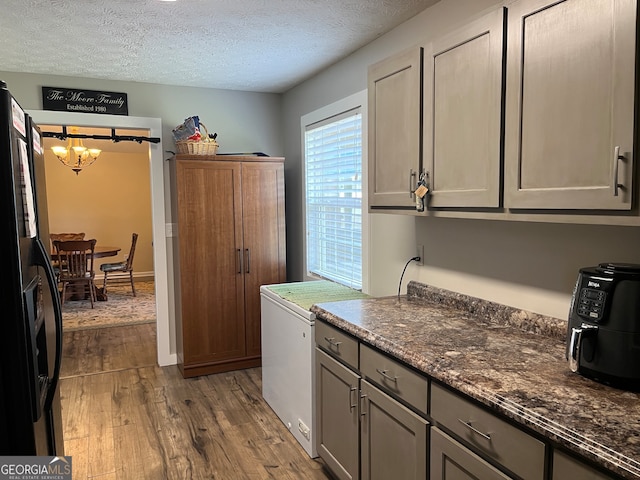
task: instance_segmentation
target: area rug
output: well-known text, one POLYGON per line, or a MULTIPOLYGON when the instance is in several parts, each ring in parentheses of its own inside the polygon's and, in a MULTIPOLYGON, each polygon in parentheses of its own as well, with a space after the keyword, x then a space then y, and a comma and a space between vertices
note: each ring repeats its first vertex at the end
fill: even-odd
POLYGON ((63 331, 69 331, 110 327, 124 325, 132 325, 156 322, 156 311, 154 285, 154 281, 135 281, 137 297, 133 297, 130 285, 116 284, 108 287, 108 301, 95 301, 93 310, 89 300, 67 300, 62 307, 63 323, 63 331))

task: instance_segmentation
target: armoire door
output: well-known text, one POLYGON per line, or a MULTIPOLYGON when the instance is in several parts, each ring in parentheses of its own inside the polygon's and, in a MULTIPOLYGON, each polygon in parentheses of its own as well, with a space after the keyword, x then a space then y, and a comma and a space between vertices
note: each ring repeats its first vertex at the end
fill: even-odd
POLYGON ((177 166, 177 179, 180 258, 180 270, 184 360, 185 366, 218 362, 245 356, 244 290, 242 268, 242 212, 241 165, 235 162, 213 161, 178 161, 177 166))
POLYGON ((282 283, 286 281, 286 258, 284 186, 284 166, 282 162, 242 162, 243 220, 243 259, 246 341, 246 356, 259 356, 261 352, 260 292, 260 285, 282 283))

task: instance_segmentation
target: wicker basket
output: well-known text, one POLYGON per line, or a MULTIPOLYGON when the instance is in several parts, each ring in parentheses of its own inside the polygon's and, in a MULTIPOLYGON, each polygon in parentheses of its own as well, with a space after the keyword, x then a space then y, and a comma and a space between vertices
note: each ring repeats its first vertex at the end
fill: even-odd
POLYGON ((203 155, 215 155, 219 145, 215 139, 209 138, 208 130, 204 124, 200 122, 200 126, 204 131, 204 137, 199 141, 194 141, 190 140, 184 141, 177 141, 176 144, 178 154, 203 155))

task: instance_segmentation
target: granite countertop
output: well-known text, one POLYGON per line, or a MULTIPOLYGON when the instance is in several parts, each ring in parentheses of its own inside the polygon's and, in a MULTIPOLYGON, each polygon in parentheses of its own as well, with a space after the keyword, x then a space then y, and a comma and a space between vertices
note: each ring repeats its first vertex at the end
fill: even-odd
POLYGON ((406 296, 350 300, 317 304, 310 309, 321 319, 388 353, 429 376, 475 399, 549 439, 625 478, 640 479, 640 394, 613 388, 571 372, 565 359, 565 339, 567 322, 446 291, 410 281, 406 296))

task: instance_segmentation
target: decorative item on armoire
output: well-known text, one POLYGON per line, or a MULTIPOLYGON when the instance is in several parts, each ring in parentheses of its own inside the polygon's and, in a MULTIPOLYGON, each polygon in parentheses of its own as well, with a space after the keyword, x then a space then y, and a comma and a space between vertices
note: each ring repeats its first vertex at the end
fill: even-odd
POLYGON ((216 140, 217 133, 210 134, 204 124, 200 121, 198 116, 191 116, 172 130, 177 149, 177 154, 206 155, 215 155, 219 146, 216 140))

